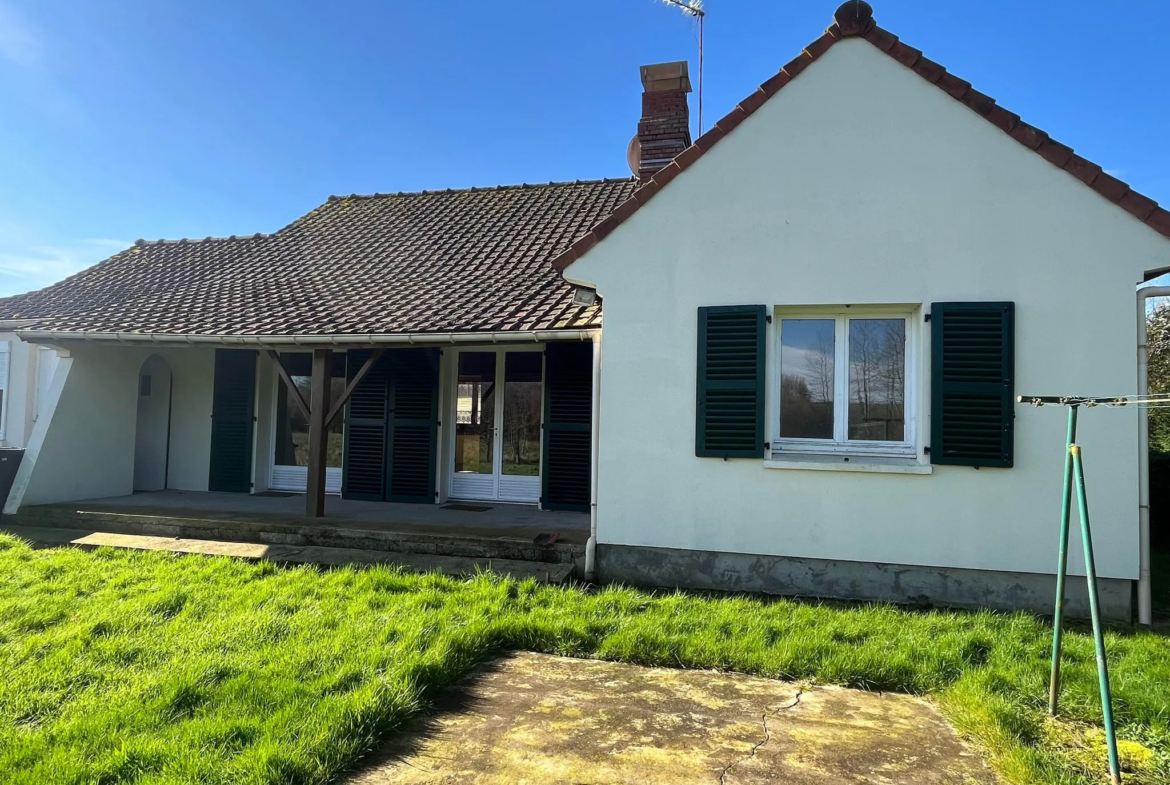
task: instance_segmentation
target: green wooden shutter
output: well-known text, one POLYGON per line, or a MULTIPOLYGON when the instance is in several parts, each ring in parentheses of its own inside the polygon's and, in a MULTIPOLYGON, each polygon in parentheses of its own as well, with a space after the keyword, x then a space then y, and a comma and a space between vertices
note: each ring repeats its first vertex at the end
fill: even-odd
POLYGON ((208 486, 210 491, 251 493, 255 382, 257 355, 256 350, 216 349, 214 370, 211 448, 208 486))
POLYGON ((591 342, 549 343, 546 350, 544 397, 544 421, 542 471, 542 506, 546 509, 588 512, 590 504, 592 392, 592 358, 593 346, 591 342))
POLYGON ((999 467, 1012 467, 1014 459, 1014 302, 949 302, 931 304, 932 355, 931 459, 933 464, 999 467))
POLYGON ((698 308, 698 351, 696 429, 696 455, 700 457, 745 458, 762 458, 764 454, 764 427, 766 360, 766 310, 764 305, 703 307, 698 308))
MULTIPOLYGON (((354 391, 346 405, 345 414, 342 498, 376 501, 383 501, 385 497, 387 435, 388 359, 383 355, 354 391)), ((346 373, 347 382, 352 380, 371 354, 371 350, 351 350, 346 353, 347 368, 346 373)))
POLYGON ((438 409, 439 350, 432 348, 392 350, 386 354, 390 357, 388 474, 386 500, 396 502, 435 503, 436 437, 438 409))

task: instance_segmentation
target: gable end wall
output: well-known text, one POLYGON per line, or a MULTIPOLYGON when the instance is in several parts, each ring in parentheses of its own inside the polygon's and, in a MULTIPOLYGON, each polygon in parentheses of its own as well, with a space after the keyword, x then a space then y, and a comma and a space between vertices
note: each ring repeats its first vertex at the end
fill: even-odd
MULTIPOLYGON (((755 460, 721 461, 694 457, 696 308, 706 305, 757 304, 776 305, 909 304, 921 315, 936 300, 1009 300, 1017 306, 1016 390, 1024 394, 1132 394, 1136 385, 1135 285, 1146 270, 1170 266, 1170 241, 863 40, 838 43, 564 273, 571 281, 596 286, 605 303, 598 525, 600 543, 1049 574, 1053 569, 1063 461, 1064 411, 1017 407, 1015 468, 936 467, 930 476, 774 470, 755 460)), ((1099 573, 1114 578, 1137 578, 1137 413, 1132 410, 1095 410, 1082 416, 1081 436, 1091 487, 1099 573)), ((929 435, 929 337, 923 329, 917 355, 919 454, 929 435)), ((774 332, 769 335, 770 389, 776 388, 774 332)), ((767 416, 770 437, 776 417, 773 395, 767 416)), ((1069 563, 1081 570, 1076 548, 1069 563)))

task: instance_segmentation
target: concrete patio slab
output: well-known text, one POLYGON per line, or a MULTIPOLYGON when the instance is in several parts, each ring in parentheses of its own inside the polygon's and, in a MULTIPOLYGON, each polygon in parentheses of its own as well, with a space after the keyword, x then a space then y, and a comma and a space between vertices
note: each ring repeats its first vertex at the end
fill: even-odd
POLYGON ((491 785, 572 783, 576 785, 762 785, 840 785, 861 783, 911 785, 989 785, 999 781, 976 753, 966 747, 927 699, 826 687, 804 688, 797 684, 735 674, 653 668, 519 652, 495 661, 457 685, 431 715, 393 738, 349 785, 418 785, 436 783, 491 785))

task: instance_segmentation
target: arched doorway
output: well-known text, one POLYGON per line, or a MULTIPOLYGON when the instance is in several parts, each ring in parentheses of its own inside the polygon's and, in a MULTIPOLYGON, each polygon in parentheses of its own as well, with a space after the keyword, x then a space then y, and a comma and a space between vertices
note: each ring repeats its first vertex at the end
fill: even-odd
POLYGON ((172 371, 166 360, 155 354, 144 361, 139 374, 134 479, 134 491, 151 491, 162 490, 167 487, 172 371))

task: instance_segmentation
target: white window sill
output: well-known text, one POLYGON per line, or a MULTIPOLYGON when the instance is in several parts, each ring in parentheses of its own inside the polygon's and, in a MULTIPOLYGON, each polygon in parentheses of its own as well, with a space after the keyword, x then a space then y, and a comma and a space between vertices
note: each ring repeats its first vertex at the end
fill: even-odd
POLYGON ((778 455, 774 453, 763 461, 764 467, 770 469, 855 472, 923 475, 931 475, 934 467, 930 464, 924 464, 913 458, 908 458, 803 454, 790 454, 778 455))

